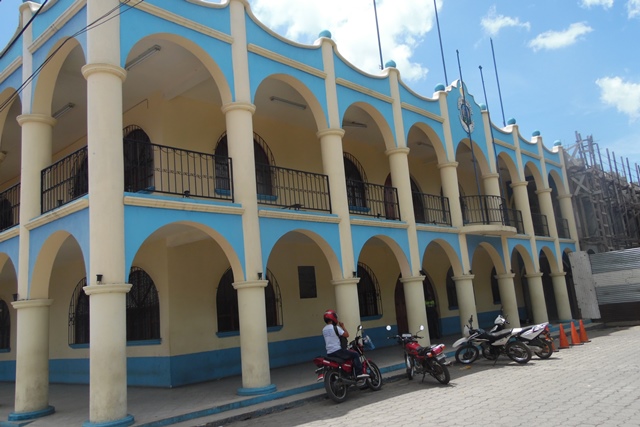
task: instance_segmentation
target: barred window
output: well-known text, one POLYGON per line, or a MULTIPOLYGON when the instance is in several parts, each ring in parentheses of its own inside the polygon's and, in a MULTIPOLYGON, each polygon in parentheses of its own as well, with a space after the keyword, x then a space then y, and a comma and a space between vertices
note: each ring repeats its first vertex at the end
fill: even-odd
POLYGON ((449 310, 458 310, 458 303, 457 292, 454 279, 453 281, 453 272, 452 268, 449 268, 446 278, 446 285, 447 295, 449 310))
POLYGON ((360 279, 357 286, 358 290, 358 298, 361 319, 363 317, 382 315, 382 307, 378 281, 373 272, 366 264, 360 262, 358 265, 357 275, 360 279))
POLYGON ((89 296, 86 295, 83 289, 87 284, 86 277, 77 283, 72 295, 69 308, 68 329, 68 344, 87 344, 91 341, 89 339, 90 333, 89 304, 89 296))
POLYGON ((10 349, 10 343, 11 323, 9 310, 8 306, 5 301, 0 299, 0 350, 9 351, 10 349))
POLYGON ((218 332, 230 332, 239 331, 239 323, 238 302, 237 293, 233 286, 234 279, 232 271, 230 267, 222 276, 219 282, 216 297, 216 301, 218 332))
POLYGON ((154 184, 154 165, 153 150, 150 139, 144 130, 137 126, 134 125, 126 127, 123 131, 124 167, 125 192, 136 192, 152 188, 154 184))
POLYGON ((132 286, 131 290, 127 293, 126 314, 126 325, 127 341, 153 340, 160 339, 160 321, 159 298, 157 290, 153 280, 142 268, 136 267, 132 267, 129 274, 129 282, 132 286))

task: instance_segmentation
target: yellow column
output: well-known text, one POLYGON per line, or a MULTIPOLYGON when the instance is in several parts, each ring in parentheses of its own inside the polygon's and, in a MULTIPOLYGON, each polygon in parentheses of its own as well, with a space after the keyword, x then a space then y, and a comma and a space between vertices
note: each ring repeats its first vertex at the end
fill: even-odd
POLYGON ((429 345, 430 341, 430 337, 428 333, 428 323, 425 304, 425 297, 423 287, 424 276, 413 276, 415 277, 401 278, 400 280, 403 284, 407 314, 408 328, 411 333, 418 331, 421 325, 425 327, 424 335, 426 337, 420 341, 423 346, 429 345))
POLYGON ((495 173, 489 173, 482 176, 484 189, 486 195, 497 196, 501 197, 500 187, 499 182, 499 174, 495 173))
POLYGON ((8 421, 18 421, 32 419, 51 414, 56 411, 49 403, 49 308, 53 301, 49 299, 35 299, 31 300, 18 301, 11 303, 17 312, 16 367, 15 402, 15 411, 8 416, 8 421))
POLYGON ((552 188, 544 188, 546 189, 537 190, 536 193, 538 197, 542 214, 546 215, 549 229, 550 236, 557 240, 558 236, 557 226, 556 224, 555 215, 551 198, 552 188))
POLYGON ((497 277, 503 311, 506 318, 509 322, 512 328, 520 327, 520 322, 517 301, 514 283, 515 274, 511 273, 501 274, 495 276, 497 277))
POLYGON ((462 214, 459 197, 460 198, 458 183, 457 170, 458 162, 449 162, 447 163, 438 164, 442 183, 443 195, 448 198, 451 216, 452 226, 455 227, 462 227, 463 223, 462 218, 462 214))
POLYGON ((532 306, 534 319, 534 323, 539 323, 548 322, 548 317, 545 299, 542 279, 543 273, 534 273, 525 275, 527 279, 532 306))
POLYGON ((467 323, 469 318, 473 315, 473 324, 476 328, 478 325, 477 311, 475 303, 473 284, 474 275, 464 275, 460 276, 455 276, 452 278, 455 283, 458 302, 460 321, 460 327, 462 332, 467 323))
POLYGON ((126 295, 133 285, 127 284, 97 284, 84 287, 85 293, 89 296, 90 310, 90 421, 84 426, 99 425, 127 426, 133 424, 135 417, 127 414, 126 329, 126 295))
POLYGON ((268 393, 276 391, 276 386, 270 383, 270 373, 268 353, 268 345, 266 320, 265 291, 268 281, 264 280, 254 280, 242 282, 234 282, 233 287, 238 291, 238 303, 240 330, 242 373, 243 387, 237 390, 238 395, 255 395, 268 393))
POLYGON ((527 181, 520 181, 518 182, 513 182, 511 186, 514 192, 516 209, 520 211, 522 215, 524 230, 525 233, 531 237, 535 236, 528 195, 527 190, 527 181))
POLYGON ((351 335, 355 335, 357 326, 360 325, 360 319, 358 295, 357 285, 360 279, 358 278, 354 278, 350 279, 346 279, 332 280, 331 282, 334 286, 335 297, 336 301, 336 311, 338 314, 340 321, 342 321, 351 335))
POLYGON ((571 309, 567 287, 565 276, 567 275, 564 271, 559 273, 551 273, 551 275, 557 307, 559 319, 563 321, 572 319, 571 309))

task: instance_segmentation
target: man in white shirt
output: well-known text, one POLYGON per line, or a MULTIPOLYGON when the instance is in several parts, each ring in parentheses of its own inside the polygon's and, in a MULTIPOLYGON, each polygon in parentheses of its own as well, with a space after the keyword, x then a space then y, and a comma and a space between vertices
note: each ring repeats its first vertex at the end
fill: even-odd
POLYGON ((354 371, 358 379, 368 378, 369 376, 363 369, 362 363, 357 352, 346 349, 346 339, 350 336, 343 323, 338 321, 338 317, 336 312, 332 310, 327 310, 324 314, 324 320, 326 325, 323 329, 323 336, 325 340, 325 345, 328 357, 336 357, 347 360, 351 360, 353 365, 354 371), (341 344, 341 336, 345 344, 345 349, 341 344))

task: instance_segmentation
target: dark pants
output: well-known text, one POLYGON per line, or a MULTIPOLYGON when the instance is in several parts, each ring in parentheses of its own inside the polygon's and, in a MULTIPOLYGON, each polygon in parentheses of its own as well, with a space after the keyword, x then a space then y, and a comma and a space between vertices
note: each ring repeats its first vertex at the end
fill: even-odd
POLYGON ((352 360, 353 365, 356 376, 362 374, 363 367, 361 362, 359 358, 359 354, 354 351, 343 349, 338 350, 338 351, 328 354, 328 356, 333 357, 338 357, 347 360, 352 360))

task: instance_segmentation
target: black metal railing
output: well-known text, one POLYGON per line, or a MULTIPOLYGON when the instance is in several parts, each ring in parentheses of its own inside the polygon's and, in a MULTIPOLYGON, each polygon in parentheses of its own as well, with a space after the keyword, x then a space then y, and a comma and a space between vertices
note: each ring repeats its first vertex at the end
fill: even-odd
POLYGON ((19 224, 20 206, 20 182, 0 193, 0 232, 19 224))
POLYGON ((45 213, 85 195, 88 193, 88 166, 87 147, 83 147, 41 171, 41 213, 45 213))
POLYGON ((477 195, 473 196, 461 196, 460 201, 464 225, 474 224, 495 225, 502 225, 515 227, 518 234, 524 234, 524 229, 521 212, 519 210, 508 208, 506 204, 506 200, 500 196, 492 196, 477 195))
POLYGON ((132 140, 124 139, 125 191, 132 192, 153 192, 169 194, 178 194, 187 197, 197 197, 228 200, 233 200, 232 163, 229 157, 198 152, 132 140))
POLYGON ((547 217, 545 214, 531 212, 533 226, 534 230, 534 234, 537 236, 543 236, 548 237, 550 236, 547 217))
POLYGON ((365 182, 347 179, 347 193, 350 213, 392 220, 400 220, 400 209, 398 199, 397 190, 395 187, 373 184, 365 182))
POLYGON ((525 234, 524 229, 524 224, 521 211, 516 209, 508 208, 504 210, 506 218, 505 225, 511 226, 516 228, 518 234, 525 234))
POLYGON ((569 228, 568 220, 564 218, 560 217, 556 217, 556 222, 558 234, 558 237, 567 239, 571 238, 569 228))
POLYGON ((298 210, 302 209, 331 212, 331 205, 329 187, 329 179, 327 175, 320 174, 262 164, 257 164, 256 169, 256 183, 259 203, 298 210), (268 179, 265 178, 268 173, 268 179))
POLYGON ((427 194, 418 192, 412 192, 415 219, 417 223, 428 224, 434 224, 451 226, 451 217, 448 197, 427 194))

